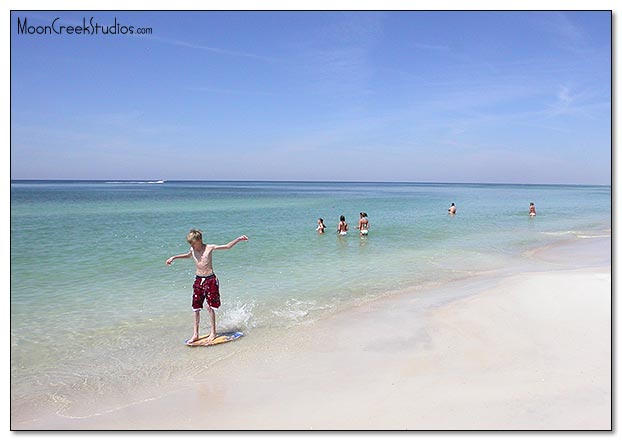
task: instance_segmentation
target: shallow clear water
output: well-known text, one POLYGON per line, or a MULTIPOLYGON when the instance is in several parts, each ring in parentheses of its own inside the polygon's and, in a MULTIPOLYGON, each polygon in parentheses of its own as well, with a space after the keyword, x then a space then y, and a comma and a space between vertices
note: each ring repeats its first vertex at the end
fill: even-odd
MULTIPOLYGON (((244 233, 251 239, 227 251, 215 251, 214 268, 220 279, 222 306, 218 312, 219 330, 243 329, 248 336, 295 326, 401 288, 451 280, 484 270, 499 269, 528 250, 565 238, 611 234, 611 189, 607 186, 571 186, 375 183, 193 182, 14 182, 11 186, 11 360, 12 402, 15 412, 41 406, 74 413, 89 400, 104 407, 109 396, 112 404, 126 388, 154 390, 180 378, 204 372, 211 364, 253 344, 251 338, 198 353, 180 344, 192 331, 191 292, 194 270, 192 260, 178 260, 169 268, 164 263, 169 256, 189 251, 184 237, 190 228, 202 229, 206 243, 224 244, 244 233), (361 238, 355 229, 360 211, 369 213, 370 236, 361 238), (346 238, 334 234, 342 213, 351 227, 346 238), (316 218, 323 217, 328 228, 325 235, 316 234, 316 218), (536 203, 538 214, 534 220, 527 215, 530 200, 536 203), (451 201, 459 207, 456 216, 446 214, 451 201)), ((202 330, 207 329, 207 316, 203 317, 202 330)))

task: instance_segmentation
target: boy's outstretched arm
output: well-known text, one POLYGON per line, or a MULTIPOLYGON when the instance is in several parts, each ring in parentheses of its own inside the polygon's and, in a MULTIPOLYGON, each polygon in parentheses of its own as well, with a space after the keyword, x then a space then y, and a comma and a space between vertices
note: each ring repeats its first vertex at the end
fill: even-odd
POLYGON ((213 250, 224 250, 232 248, 236 244, 241 241, 248 241, 248 237, 244 235, 237 238, 225 245, 218 245, 214 246, 213 250))
POLYGON ((166 264, 170 266, 175 259, 184 258, 190 258, 191 256, 191 252, 189 252, 187 253, 174 256, 173 256, 166 260, 166 264))

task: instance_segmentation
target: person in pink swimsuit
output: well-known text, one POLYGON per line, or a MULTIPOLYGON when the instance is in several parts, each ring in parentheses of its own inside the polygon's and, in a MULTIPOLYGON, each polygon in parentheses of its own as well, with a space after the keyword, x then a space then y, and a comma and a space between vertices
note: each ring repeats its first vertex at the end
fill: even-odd
POLYGON ((193 287, 193 295, 192 306, 194 314, 194 323, 193 336, 185 343, 190 343, 199 339, 199 334, 200 312, 203 307, 203 303, 207 300, 207 310, 210 316, 211 322, 211 332, 208 337, 207 341, 210 342, 216 337, 216 321, 214 309, 220 307, 219 282, 213 270, 212 263, 212 252, 215 250, 227 250, 231 248, 239 242, 248 240, 247 236, 241 236, 237 238, 225 245, 212 245, 203 243, 201 230, 191 229, 187 236, 187 241, 192 246, 188 253, 173 256, 166 260, 166 265, 171 265, 175 259, 188 258, 193 258, 196 266, 196 275, 193 287))

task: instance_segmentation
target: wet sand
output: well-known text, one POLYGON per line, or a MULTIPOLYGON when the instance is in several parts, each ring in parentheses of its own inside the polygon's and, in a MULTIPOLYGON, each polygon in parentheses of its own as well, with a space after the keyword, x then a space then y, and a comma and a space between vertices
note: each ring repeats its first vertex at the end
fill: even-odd
POLYGON ((25 426, 14 424, 13 429, 130 429, 334 430, 352 429, 401 430, 509 430, 607 430, 611 428, 611 294, 610 237, 572 241, 532 253, 530 270, 489 274, 421 291, 403 291, 284 334, 278 339, 263 342, 259 351, 243 351, 210 369, 210 378, 195 379, 177 392, 88 418, 70 419, 59 416, 37 420, 25 426))

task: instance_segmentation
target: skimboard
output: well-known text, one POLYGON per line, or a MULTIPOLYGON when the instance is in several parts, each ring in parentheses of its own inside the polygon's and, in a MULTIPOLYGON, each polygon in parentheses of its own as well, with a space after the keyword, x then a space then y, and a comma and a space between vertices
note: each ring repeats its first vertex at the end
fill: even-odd
POLYGON ((199 339, 189 344, 187 339, 185 342, 186 345, 191 347, 206 346, 211 346, 229 342, 233 341, 238 339, 244 335, 242 332, 237 331, 235 332, 221 333, 216 336, 211 342, 207 342, 208 335, 200 336, 199 339))

